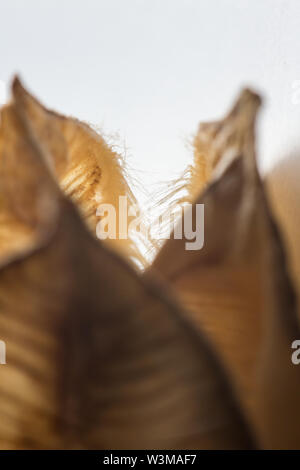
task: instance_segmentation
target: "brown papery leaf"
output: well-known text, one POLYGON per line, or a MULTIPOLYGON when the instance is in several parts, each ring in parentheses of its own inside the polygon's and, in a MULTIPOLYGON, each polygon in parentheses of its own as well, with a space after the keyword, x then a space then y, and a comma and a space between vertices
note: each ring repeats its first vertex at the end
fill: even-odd
POLYGON ((128 177, 122 156, 113 151, 103 138, 86 124, 76 119, 67 117, 46 109, 31 95, 25 89, 17 77, 12 87, 15 100, 31 122, 34 133, 42 144, 49 163, 62 189, 78 207, 92 233, 96 236, 96 229, 100 219, 97 210, 100 204, 110 204, 115 208, 117 217, 116 232, 116 239, 109 239, 105 240, 111 247, 129 259, 133 259, 143 265, 145 261, 140 249, 146 241, 142 237, 126 228, 124 230, 124 238, 119 237, 119 196, 126 197, 128 206, 133 205, 137 206, 137 202, 128 182, 128 177))
POLYGON ((300 447, 300 407, 298 399, 300 391, 300 371, 291 362, 291 342, 300 337, 298 324, 295 312, 296 302, 285 264, 285 257, 280 237, 266 199, 264 186, 257 172, 254 147, 254 127, 256 112, 260 102, 259 96, 246 89, 240 96, 231 112, 223 121, 208 126, 207 146, 204 150, 210 167, 215 165, 208 189, 195 200, 191 210, 195 221, 196 203, 203 203, 205 208, 205 240, 203 250, 189 251, 185 250, 186 239, 178 240, 173 238, 164 245, 154 262, 151 270, 160 272, 174 287, 194 324, 207 333, 231 377, 237 394, 255 428, 262 446, 275 448, 300 447))
POLYGON ((49 171, 43 145, 39 145, 23 107, 18 100, 2 111, 2 140, 1 159, 7 162, 5 178, 8 198, 12 200, 12 205, 33 228, 31 243, 9 259, 2 259, 0 274, 0 333, 7 346, 7 364, 0 369, 0 448, 250 448, 252 443, 221 368, 202 335, 195 332, 179 309, 165 292, 165 286, 158 287, 155 281, 138 275, 133 268, 95 239, 87 230, 73 204, 62 195, 49 171))

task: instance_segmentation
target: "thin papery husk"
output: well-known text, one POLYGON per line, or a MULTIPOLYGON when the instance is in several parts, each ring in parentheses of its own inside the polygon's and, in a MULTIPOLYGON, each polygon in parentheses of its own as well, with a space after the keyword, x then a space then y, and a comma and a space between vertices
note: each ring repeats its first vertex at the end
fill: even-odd
MULTIPOLYGON (((24 143, 19 139, 20 127, 11 110, 11 105, 1 109, 0 142, 0 258, 2 263, 14 259, 25 252, 35 249, 39 240, 41 227, 48 231, 47 221, 52 219, 56 211, 56 198, 58 193, 45 191, 43 186, 55 185, 50 173, 45 173, 44 169, 46 156, 42 151, 40 145, 32 134, 28 132, 28 137, 24 143), (31 148, 33 144, 41 153, 41 158, 37 161, 32 155, 31 148), (23 180, 22 186, 17 182, 23 180)), ((24 126, 28 129, 29 123, 24 120, 24 126)))
POLYGON ((291 345, 293 340, 299 338, 299 327, 296 314, 296 299, 287 268, 283 246, 266 197, 264 185, 257 171, 254 147, 254 127, 256 113, 260 103, 259 96, 248 90, 244 90, 232 110, 224 120, 208 127, 207 143, 210 139, 214 128, 213 139, 206 149, 209 164, 215 165, 208 188, 195 199, 191 209, 195 221, 196 204, 204 204, 205 215, 204 238, 204 247, 196 252, 185 250, 186 239, 167 241, 154 261, 150 271, 158 272, 171 283, 193 322, 201 330, 206 332, 230 376, 239 400, 254 428, 262 447, 289 448, 300 446, 300 406, 297 398, 300 392, 300 373, 291 361, 291 345))
POLYGON ((1 161, 7 161, 3 194, 32 226, 31 242, 13 256, 0 258, 0 333, 7 346, 7 364, 0 369, 0 448, 101 448, 105 449, 154 448, 251 448, 253 443, 222 369, 203 336, 194 330, 169 295, 165 293, 166 288, 147 276, 143 278, 127 263, 90 234, 73 204, 64 197, 49 170, 45 148, 36 139, 37 133, 18 99, 2 111, 2 136, 1 161))
POLYGON ((124 160, 121 155, 112 150, 102 137, 86 124, 76 119, 64 116, 49 110, 42 105, 24 88, 19 79, 15 77, 12 87, 14 99, 27 117, 31 124, 34 134, 43 147, 49 166, 64 192, 76 205, 94 236, 96 236, 97 226, 101 219, 97 212, 98 207, 102 204, 111 204, 116 212, 116 238, 106 238, 105 242, 113 249, 127 258, 136 261, 139 266, 143 266, 146 262, 142 252, 147 243, 142 230, 138 232, 125 228, 124 234, 120 237, 119 230, 119 197, 126 197, 128 206, 134 206, 139 211, 137 201, 134 195, 124 160))
POLYGON ((244 116, 238 112, 238 107, 243 106, 242 102, 246 99, 247 91, 238 103, 221 120, 200 123, 192 142, 193 158, 192 164, 188 165, 182 174, 177 178, 165 183, 155 198, 158 215, 153 225, 161 228, 157 232, 163 233, 161 239, 153 248, 154 258, 162 245, 162 241, 166 238, 170 238, 170 234, 176 225, 180 220, 184 207, 195 202, 199 195, 205 190, 215 177, 215 167, 219 167, 218 172, 221 173, 228 164, 235 156, 239 154, 240 149, 243 145, 242 138, 245 125, 244 116))
POLYGON ((162 203, 166 202, 169 204, 178 205, 189 203, 193 203, 199 195, 210 183, 213 177, 214 171, 221 159, 226 166, 227 161, 231 159, 233 155, 238 153, 238 150, 242 144, 240 141, 242 135, 241 130, 245 124, 241 120, 236 108, 241 106, 237 103, 224 118, 216 121, 206 122, 200 123, 192 141, 193 160, 192 164, 188 166, 180 177, 169 184, 170 188, 165 190, 165 194, 161 201, 162 203))

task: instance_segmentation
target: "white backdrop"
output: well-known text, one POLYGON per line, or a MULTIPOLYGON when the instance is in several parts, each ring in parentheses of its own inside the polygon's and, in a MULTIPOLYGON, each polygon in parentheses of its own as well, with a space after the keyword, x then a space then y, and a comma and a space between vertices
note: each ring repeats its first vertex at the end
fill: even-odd
POLYGON ((191 157, 184 143, 196 129, 199 121, 217 118, 225 112, 242 85, 250 85, 261 91, 266 98, 259 129, 259 145, 261 168, 267 168, 298 145, 300 122, 300 2, 296 0, 45 0, 0 0, 0 101, 4 96, 3 84, 8 82, 13 73, 19 72, 30 89, 50 107, 103 127, 109 133, 119 132, 129 149, 131 166, 137 170, 136 175, 149 190, 155 181, 168 179, 184 168, 191 157))

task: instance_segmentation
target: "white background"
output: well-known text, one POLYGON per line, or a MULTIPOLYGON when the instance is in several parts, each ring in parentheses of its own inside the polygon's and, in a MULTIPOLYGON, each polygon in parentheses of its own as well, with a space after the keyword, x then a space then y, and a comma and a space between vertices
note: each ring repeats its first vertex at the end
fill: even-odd
MULTIPOLYGON (((107 133, 119 132, 129 150, 130 164, 135 170, 136 176, 150 192, 153 183, 173 177, 184 168, 192 157, 185 144, 195 130, 199 121, 217 118, 225 112, 242 86, 249 85, 262 92, 266 99, 259 126, 259 151, 261 168, 266 169, 298 145, 300 124, 300 1, 294 0, 46 0, 0 0, 0 80, 7 84, 14 72, 19 72, 27 85, 44 103, 57 110, 103 127, 107 133)), ((0 86, 0 100, 4 93, 0 86)))

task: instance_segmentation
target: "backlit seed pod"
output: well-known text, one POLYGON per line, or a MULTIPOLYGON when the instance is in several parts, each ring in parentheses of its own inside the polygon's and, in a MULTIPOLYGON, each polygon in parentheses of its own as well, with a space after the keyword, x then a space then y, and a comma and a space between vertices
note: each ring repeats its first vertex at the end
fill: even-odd
POLYGON ((231 111, 221 120, 200 125, 194 141, 194 163, 176 183, 163 203, 168 205, 192 203, 188 209, 190 219, 197 222, 197 204, 204 204, 203 227, 193 227, 204 231, 204 245, 192 250, 186 248, 191 241, 183 228, 181 239, 171 237, 160 250, 149 269, 144 274, 131 265, 131 259, 143 265, 146 240, 139 233, 128 233, 128 238, 103 241, 95 239, 98 203, 110 203, 118 210, 120 196, 128 198, 129 204, 136 203, 121 159, 102 138, 83 123, 47 110, 14 79, 12 90, 12 101, 0 111, 0 354, 5 353, 5 361, 0 358, 0 449, 49 448, 147 449, 300 448, 300 370, 292 359, 294 342, 299 340, 299 267, 297 237, 297 208, 276 192, 276 171, 264 182, 258 173, 255 152, 255 121, 261 98, 250 90, 244 90, 231 111))
POLYGON ((31 243, 7 259, 1 259, 0 276, 0 332, 7 345, 7 364, 0 369, 0 448, 101 448, 105 449, 154 448, 252 448, 253 442, 222 369, 203 336, 195 332, 167 292, 167 288, 154 280, 144 279, 128 264, 90 234, 73 204, 62 194, 47 166, 46 157, 32 132, 31 123, 17 101, 2 110, 2 127, 3 145, 0 158, 8 159, 6 177, 8 196, 26 221, 32 225, 31 243))

